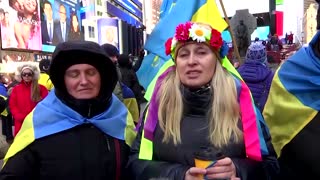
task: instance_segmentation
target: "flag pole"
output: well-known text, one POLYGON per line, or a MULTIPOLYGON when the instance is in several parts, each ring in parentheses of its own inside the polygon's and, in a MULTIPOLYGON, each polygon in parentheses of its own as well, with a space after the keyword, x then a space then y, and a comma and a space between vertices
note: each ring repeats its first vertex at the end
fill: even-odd
POLYGON ((240 56, 237 45, 236 40, 234 36, 233 32, 231 28, 229 19, 228 18, 227 14, 225 10, 224 4, 223 4, 222 0, 219 0, 220 4, 221 5, 224 16, 224 18, 226 22, 228 25, 228 30, 230 34, 232 41, 235 54, 240 64, 243 64, 243 62, 240 56))

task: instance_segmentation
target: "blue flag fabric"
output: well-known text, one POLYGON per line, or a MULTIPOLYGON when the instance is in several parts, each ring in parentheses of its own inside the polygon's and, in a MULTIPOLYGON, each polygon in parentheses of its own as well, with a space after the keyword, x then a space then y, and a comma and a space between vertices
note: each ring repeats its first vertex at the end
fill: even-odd
POLYGON ((162 3, 161 7, 160 8, 160 19, 164 18, 164 17, 170 13, 172 9, 175 5, 177 0, 163 0, 162 3))

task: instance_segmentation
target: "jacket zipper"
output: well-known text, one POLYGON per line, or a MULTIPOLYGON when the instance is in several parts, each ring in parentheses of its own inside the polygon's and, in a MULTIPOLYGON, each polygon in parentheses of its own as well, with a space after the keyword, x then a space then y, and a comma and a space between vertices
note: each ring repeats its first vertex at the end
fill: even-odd
POLYGON ((91 106, 93 105, 89 104, 88 117, 89 118, 90 118, 91 112, 91 106))
POLYGON ((110 146, 108 137, 105 137, 106 139, 108 151, 110 151, 110 146))

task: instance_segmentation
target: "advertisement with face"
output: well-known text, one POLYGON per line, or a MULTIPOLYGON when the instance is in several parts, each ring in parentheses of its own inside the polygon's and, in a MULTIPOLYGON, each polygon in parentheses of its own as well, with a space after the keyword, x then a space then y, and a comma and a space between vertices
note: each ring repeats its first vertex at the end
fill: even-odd
POLYGON ((0 2, 0 19, 1 35, 2 39, 1 40, 2 49, 13 48, 31 50, 38 50, 38 51, 42 49, 41 45, 41 26, 40 17, 39 4, 37 0, 6 0, 0 2))
POLYGON ((41 12, 41 17, 42 39, 42 50, 48 52, 52 52, 57 44, 61 42, 80 40, 82 39, 80 30, 81 24, 79 20, 80 15, 79 10, 79 6, 77 1, 67 0, 63 1, 55 0, 40 0, 41 12))
POLYGON ((99 44, 104 44, 106 43, 111 44, 115 46, 119 49, 119 45, 118 30, 118 21, 117 19, 109 18, 105 18, 103 19, 99 19, 97 22, 98 26, 98 30, 99 44))

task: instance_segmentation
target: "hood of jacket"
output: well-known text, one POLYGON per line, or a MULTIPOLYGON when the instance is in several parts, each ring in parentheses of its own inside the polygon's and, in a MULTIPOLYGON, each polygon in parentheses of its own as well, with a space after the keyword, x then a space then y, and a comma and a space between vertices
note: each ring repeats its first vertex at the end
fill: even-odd
POLYGON ((246 82, 253 83, 257 83, 265 80, 272 72, 267 66, 266 64, 259 62, 250 61, 246 62, 241 66, 238 69, 238 71, 244 80, 246 82))

